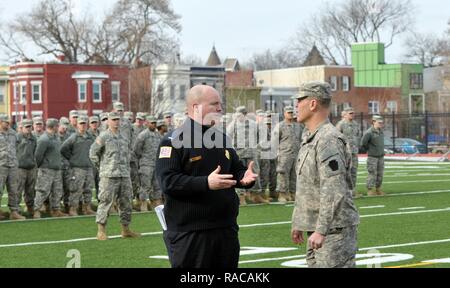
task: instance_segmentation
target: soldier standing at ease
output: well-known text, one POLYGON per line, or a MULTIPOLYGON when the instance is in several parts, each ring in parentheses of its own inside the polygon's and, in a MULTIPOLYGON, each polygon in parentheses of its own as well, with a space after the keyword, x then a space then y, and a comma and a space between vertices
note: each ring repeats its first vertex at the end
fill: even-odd
MULTIPOLYGON (((68 213, 70 207, 69 206, 70 189, 69 187, 73 177, 69 161, 65 158, 61 156, 62 162, 61 171, 62 175, 63 185, 63 202, 65 211, 64 212, 68 213)), ((57 135, 60 137, 61 146, 71 135, 76 133, 77 124, 70 123, 69 119, 65 117, 61 117, 59 123, 58 131, 57 135), (68 133, 69 129, 75 129, 75 132, 68 133)), ((79 116, 77 111, 71 111, 71 119, 74 119, 76 123, 79 116)), ((48 204, 46 200, 46 204, 48 204)))
MULTIPOLYGON (((69 112, 69 119, 70 123, 67 126, 67 132, 69 135, 69 136, 77 131, 77 120, 79 116, 80 116, 78 111, 77 110, 73 110, 69 112)), ((61 119, 66 119, 65 117, 61 119)))
POLYGON ((169 133, 175 129, 173 123, 173 113, 168 111, 163 114, 164 120, 167 127, 167 133, 169 133))
POLYGON ((97 211, 96 223, 98 224, 97 240, 103 241, 108 239, 106 231, 106 227, 109 213, 115 199, 117 199, 120 213, 119 215, 122 226, 122 230, 121 234, 123 238, 135 238, 141 235, 133 232, 128 228, 131 222, 132 204, 132 188, 130 176, 130 157, 129 142, 119 131, 120 127, 121 115, 115 111, 108 114, 108 130, 101 133, 92 146, 90 150, 90 156, 91 162, 100 170, 100 191, 99 198, 100 202, 97 211))
POLYGON ((357 250, 357 226, 359 222, 359 216, 353 201, 351 193, 352 185, 350 172, 351 158, 345 138, 329 121, 331 98, 331 88, 328 83, 312 82, 303 85, 298 96, 298 121, 304 123, 306 129, 298 156, 296 170, 298 175, 296 200, 292 220, 292 239, 294 243, 301 244, 304 240, 303 232, 307 233, 308 239, 306 260, 309 268, 355 268, 355 257, 357 250))
POLYGON ((63 144, 61 148, 61 155, 70 163, 70 167, 72 178, 69 184, 70 191, 69 202, 69 216, 78 216, 78 207, 81 200, 82 202, 82 211, 83 215, 95 215, 95 212, 91 209, 92 195, 92 190, 94 182, 93 175, 92 164, 89 157, 89 150, 95 139, 92 134, 87 132, 88 117, 84 116, 79 116, 77 123, 77 127, 78 131, 70 136, 63 144))
POLYGON ((343 119, 336 126, 337 129, 346 136, 351 150, 352 157, 352 161, 351 172, 354 189, 352 195, 357 198, 362 196, 362 194, 358 193, 356 187, 357 181, 358 159, 359 148, 361 137, 361 133, 359 125, 354 120, 354 113, 355 113, 353 108, 348 108, 344 110, 343 119))
POLYGON ((267 188, 269 188, 269 194, 268 201, 278 199, 278 195, 276 194, 277 176, 276 170, 277 166, 277 157, 276 152, 272 143, 272 118, 265 118, 263 123, 260 125, 266 125, 259 129, 259 139, 258 144, 260 171, 260 177, 261 187, 264 193, 267 188), (264 132, 264 135, 260 134, 264 132))
POLYGON ((42 117, 34 117, 33 120, 33 134, 36 138, 37 139, 42 135, 45 133, 44 128, 44 122, 42 117))
POLYGON ((108 113, 101 113, 99 119, 100 117, 101 124, 100 122, 99 131, 100 133, 107 130, 108 128, 108 113))
MULTIPOLYGON (((140 180, 138 163, 138 159, 136 159, 136 155, 133 153, 131 153, 131 157, 132 157, 130 165, 130 169, 133 191, 133 198, 134 200, 138 196, 140 188, 140 180)), ((139 134, 145 129, 144 125, 143 125, 145 120, 143 115, 144 114, 139 112, 136 116, 136 120, 134 124, 132 124, 132 149, 134 146, 134 144, 139 134)))
MULTIPOLYGON (((88 131, 94 138, 95 139, 99 136, 101 131, 100 130, 99 128, 100 120, 97 116, 93 116, 89 118, 90 127, 88 131)), ((93 166, 92 165, 93 171, 94 182, 95 186, 96 196, 97 201, 98 201, 99 181, 99 173, 97 169, 93 166)))
POLYGON ((26 119, 21 122, 23 127, 22 132, 18 134, 17 152, 17 156, 19 164, 18 181, 19 203, 21 202, 22 194, 23 194, 28 213, 33 217, 34 210, 33 212, 35 193, 36 173, 36 166, 35 153, 37 145, 37 139, 32 133, 33 121, 26 119))
POLYGON ((38 174, 36 184, 36 197, 34 203, 34 211, 33 218, 38 219, 41 217, 40 210, 45 200, 50 197, 51 215, 53 217, 61 217, 68 216, 60 211, 60 204, 62 196, 62 173, 61 175, 62 161, 60 152, 61 142, 57 134, 59 121, 56 119, 48 119, 46 123, 46 133, 41 136, 38 140, 35 156, 38 169, 38 174))
POLYGON ((384 121, 381 116, 374 116, 372 122, 373 126, 365 132, 361 141, 361 146, 363 150, 368 152, 367 167, 368 171, 367 184, 368 192, 368 196, 384 196, 385 194, 381 189, 382 184, 383 180, 384 168, 384 132, 383 134, 384 121))
POLYGON ((284 108, 284 115, 285 119, 276 126, 273 133, 273 141, 279 141, 278 151, 277 174, 277 187, 278 201, 282 203, 289 201, 293 201, 295 197, 295 187, 296 183, 295 162, 300 148, 303 126, 304 125, 294 122, 294 109, 291 105, 284 108))
MULTIPOLYGON (((17 186, 18 182, 18 161, 16 155, 17 136, 15 131, 10 128, 10 120, 8 116, 4 114, 0 114, 0 205, 3 193, 3 189, 5 185, 8 193, 8 206, 10 210, 10 220, 23 220, 26 218, 19 214, 20 197, 17 186)), ((0 209, 0 220, 5 218, 3 213, 0 209)))
POLYGON ((152 208, 154 208, 162 204, 162 193, 156 178, 155 168, 157 151, 162 138, 156 130, 157 119, 152 116, 147 116, 147 129, 140 133, 136 140, 134 147, 134 152, 139 162, 139 173, 141 186, 139 195, 140 209, 141 212, 148 211, 147 205, 150 204, 152 208))
POLYGON ((168 133, 167 126, 166 122, 163 120, 158 120, 157 123, 157 128, 159 135, 160 133, 161 138, 162 138, 168 133))

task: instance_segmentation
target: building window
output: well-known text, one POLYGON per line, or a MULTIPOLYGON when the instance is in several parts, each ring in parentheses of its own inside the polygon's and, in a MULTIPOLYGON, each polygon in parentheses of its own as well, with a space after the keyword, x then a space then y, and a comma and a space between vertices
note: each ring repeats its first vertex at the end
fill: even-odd
POLYGON ((98 103, 102 102, 102 98, 101 95, 102 91, 101 87, 102 83, 100 82, 93 82, 93 102, 98 103))
POLYGON ((4 83, 0 83, 0 104, 4 104, 5 100, 5 89, 6 85, 4 83))
POLYGON ((121 101, 120 100, 120 82, 112 82, 111 91, 112 101, 113 103, 121 101))
POLYGON ((369 110, 369 114, 379 114, 380 112, 380 106, 378 101, 369 101, 368 106, 369 110))
POLYGON ((387 104, 387 111, 390 113, 397 113, 397 102, 395 101, 388 101, 387 104))
POLYGON ((176 85, 172 85, 174 84, 170 85, 170 99, 174 101, 176 99, 175 95, 176 85))
POLYGON ((342 87, 343 91, 347 92, 350 91, 350 77, 348 76, 343 76, 342 79, 342 87))
POLYGON ((186 85, 180 85, 180 99, 183 100, 185 99, 186 91, 186 85))
POLYGON ((32 103, 35 104, 41 104, 42 102, 42 86, 41 82, 33 82, 31 83, 32 91, 32 103))
POLYGON ((157 87, 157 96, 160 101, 162 101, 164 96, 164 86, 163 84, 159 84, 157 87))
POLYGON ((337 77, 335 76, 331 76, 330 79, 330 83, 332 91, 337 91, 337 77))
POLYGON ((423 74, 421 73, 411 73, 410 76, 410 89, 423 89, 423 74))
POLYGON ((21 82, 20 85, 20 104, 26 104, 27 100, 27 85, 26 87, 27 83, 25 82, 21 82))
POLYGON ((270 110, 274 113, 277 113, 277 103, 274 99, 272 102, 272 104, 270 100, 266 100, 265 105, 265 109, 266 111, 270 110))
POLYGON ((78 82, 78 102, 83 103, 87 101, 87 83, 85 82, 78 82))

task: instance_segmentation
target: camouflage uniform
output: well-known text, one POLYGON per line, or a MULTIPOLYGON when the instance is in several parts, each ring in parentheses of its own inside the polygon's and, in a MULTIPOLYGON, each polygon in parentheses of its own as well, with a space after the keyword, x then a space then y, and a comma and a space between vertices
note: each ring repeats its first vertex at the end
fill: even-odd
POLYGON ((82 134, 78 132, 71 135, 67 141, 65 141, 61 148, 61 153, 66 160, 70 163, 72 177, 69 186, 70 193, 69 202, 70 207, 78 208, 79 203, 81 200, 83 204, 90 204, 92 200, 92 189, 94 183, 92 165, 89 156, 89 150, 95 140, 94 136, 89 133, 82 134))
POLYGON ((261 187, 264 193, 267 188, 269 188, 269 196, 276 199, 279 195, 276 195, 277 177, 276 169, 277 167, 277 155, 273 152, 271 148, 273 148, 272 141, 272 129, 267 125, 272 122, 270 119, 260 126, 259 133, 265 132, 265 135, 258 134, 259 141, 258 142, 258 156, 260 169, 260 173, 259 175, 260 179, 261 187))
POLYGON ((277 192, 280 193, 294 194, 295 192, 296 181, 295 166, 295 159, 296 159, 300 148, 303 126, 297 122, 290 123, 283 121, 278 124, 274 129, 273 135, 273 139, 279 141, 277 171, 277 192))
POLYGON ((367 167, 368 171, 367 184, 367 188, 370 190, 374 188, 380 189, 383 181, 384 167, 384 134, 382 130, 374 129, 376 128, 372 127, 365 132, 361 141, 361 146, 364 150, 368 152, 367 167))
POLYGON ((62 196, 63 187, 61 170, 62 166, 62 159, 60 152, 61 142, 59 136, 55 134, 53 135, 46 132, 46 133, 39 138, 37 142, 37 146, 35 155, 38 168, 38 172, 36 184, 36 196, 34 206, 34 211, 38 211, 42 206, 45 200, 50 197, 50 204, 53 211, 60 211, 60 203, 62 196))
MULTIPOLYGON (((353 202, 351 191, 353 185, 350 172, 351 164, 351 157, 345 137, 327 119, 314 131, 305 131, 296 163, 297 183, 296 199, 292 219, 292 231, 307 232, 309 238, 314 232, 326 237, 321 249, 314 249, 308 245, 307 250, 307 266, 313 268, 354 267, 357 248, 357 226, 359 222, 359 214, 353 202)), ((299 98, 313 97, 327 99, 331 99, 331 88, 328 83, 312 82, 301 86, 299 98)))
MULTIPOLYGON (((96 198, 98 201, 99 187, 99 183, 100 179, 99 177, 99 173, 98 169, 94 166, 92 167, 93 171, 93 175, 94 183, 96 194, 96 198)), ((94 138, 95 140, 100 134, 100 127, 95 131, 94 131, 91 129, 88 130, 88 134, 89 132, 94 138)))
MULTIPOLYGON (((63 202, 65 206, 69 205, 69 200, 71 192, 70 191, 70 184, 73 179, 72 171, 70 169, 70 164, 69 162, 66 158, 62 157, 61 158, 62 163, 61 167, 61 171, 63 183, 63 202)), ((60 140, 61 145, 72 135, 67 132, 63 134, 58 133, 57 134, 60 140)))
POLYGON ((359 146, 361 138, 361 134, 359 124, 354 121, 341 120, 336 126, 338 130, 346 136, 350 147, 352 158, 351 174, 352 176, 353 186, 356 188, 357 179, 358 161, 359 146))
MULTIPOLYGON (((133 189, 133 198, 135 198, 138 196, 140 189, 140 184, 141 186, 140 180, 138 163, 138 159, 137 159, 135 154, 133 152, 131 155, 132 158, 130 164, 130 173, 133 189)), ((145 130, 144 126, 139 127, 133 123, 132 128, 132 140, 132 147, 134 147, 134 144, 140 133, 145 130)), ((143 115, 140 113, 138 113, 137 117, 141 117, 143 115)))
POLYGON ((97 224, 106 225, 110 209, 115 199, 117 199, 120 212, 120 220, 123 225, 128 225, 131 221, 131 217, 132 207, 131 203, 132 199, 132 186, 130 176, 130 158, 129 141, 120 133, 115 134, 110 130, 101 133, 90 149, 90 157, 92 164, 99 169, 100 177, 100 189, 99 198, 100 202, 98 207, 96 220, 97 224))
POLYGON ((141 201, 158 200, 162 198, 162 193, 157 180, 155 170, 157 151, 162 138, 160 136, 158 132, 147 129, 140 133, 135 142, 134 151, 139 162, 139 173, 141 186, 140 189, 139 198, 141 201))
MULTIPOLYGON (((2 200, 3 190, 5 184, 8 192, 8 206, 11 212, 19 212, 20 196, 18 190, 18 161, 16 155, 17 135, 15 131, 10 129, 5 132, 0 132, 0 205, 2 200)), ((7 117, 4 117, 6 122, 7 117)))
POLYGON ((34 206, 36 176, 37 171, 35 157, 35 153, 37 145, 37 141, 36 137, 31 134, 27 135, 20 133, 18 134, 17 155, 19 166, 18 177, 18 181, 19 203, 21 202, 22 194, 23 193, 26 205, 31 210, 34 206))
MULTIPOLYGON (((258 164, 257 157, 257 151, 256 147, 257 143, 251 143, 251 139, 257 140, 257 127, 255 122, 251 119, 245 118, 245 121, 242 122, 237 119, 233 120, 227 127, 227 132, 232 140, 236 152, 244 166, 248 167, 249 164, 252 160, 254 163, 254 172, 259 175, 260 171, 260 168, 258 164), (251 135, 252 132, 255 135, 251 135)), ((249 190, 254 193, 261 194, 262 192, 261 185, 259 177, 254 186, 249 190)), ((239 195, 243 195, 246 191, 243 189, 235 189, 239 195)))

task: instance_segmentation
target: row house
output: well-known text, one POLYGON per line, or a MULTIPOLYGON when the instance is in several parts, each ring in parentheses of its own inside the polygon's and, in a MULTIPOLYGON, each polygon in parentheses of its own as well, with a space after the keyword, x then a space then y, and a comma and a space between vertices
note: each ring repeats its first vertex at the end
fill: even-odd
POLYGON ((47 118, 58 118, 68 115, 70 110, 78 110, 89 115, 97 115, 105 111, 110 111, 114 102, 120 101, 125 104, 126 108, 130 107, 129 89, 128 85, 129 77, 129 67, 122 65, 76 64, 68 63, 45 63, 21 62, 9 67, 10 105, 11 114, 16 121, 25 118, 40 116, 47 118))
POLYGON ((7 66, 0 66, 0 113, 8 114, 9 115, 10 113, 9 108, 9 79, 8 75, 9 67, 7 66))

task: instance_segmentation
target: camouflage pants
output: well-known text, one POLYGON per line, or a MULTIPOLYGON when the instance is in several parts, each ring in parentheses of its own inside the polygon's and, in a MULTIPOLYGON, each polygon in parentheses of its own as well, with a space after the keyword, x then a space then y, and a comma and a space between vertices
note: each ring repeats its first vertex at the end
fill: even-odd
POLYGON ((50 206, 53 211, 60 210, 60 204, 62 197, 63 189, 62 178, 62 174, 61 170, 56 170, 40 168, 38 171, 36 183, 36 195, 34 203, 34 210, 36 211, 40 209, 47 198, 50 198, 50 206))
POLYGON ((263 193, 264 193, 268 186, 269 190, 270 196, 275 196, 272 194, 276 191, 277 179, 277 175, 276 170, 277 166, 276 159, 261 159, 259 160, 260 166, 260 175, 259 173, 261 186, 263 193))
POLYGON ((3 194, 3 190, 5 185, 8 193, 8 206, 11 211, 19 211, 19 207, 20 201, 19 195, 17 187, 18 183, 18 168, 14 167, 0 167, 0 205, 3 194))
POLYGON ((277 192, 296 194, 296 182, 297 178, 295 169, 296 157, 292 156, 288 157, 284 156, 283 157, 279 157, 278 161, 277 170, 277 189, 276 187, 277 192))
POLYGON ((154 168, 155 167, 141 167, 139 171, 140 181, 141 185, 140 187, 139 200, 143 201, 152 200, 158 200, 162 198, 162 192, 160 188, 159 184, 156 178, 156 174, 154 168))
MULTIPOLYGON (((337 229, 332 229, 326 237, 322 248, 317 250, 311 249, 308 244, 307 251, 306 260, 309 268, 355 268, 355 257, 358 249, 357 244, 357 226, 356 226, 337 229)), ((311 236, 309 232, 307 236, 311 236)))
POLYGON ((92 188, 94 180, 93 179, 93 169, 87 169, 73 168, 71 174, 72 176, 71 181, 69 186, 70 190, 69 205, 72 207, 78 208, 80 201, 84 204, 90 204, 92 201, 92 188))
POLYGON ((138 196, 140 189, 140 180, 139 169, 137 164, 135 161, 131 161, 130 164, 130 175, 132 183, 133 197, 134 198, 136 198, 138 196))
POLYGON ((36 192, 35 193, 36 173, 37 168, 29 169, 31 170, 23 169, 19 168, 18 173, 18 186, 19 200, 19 204, 22 200, 22 195, 23 195, 27 207, 34 207, 34 200, 36 192))
POLYGON ((72 181, 73 181, 72 176, 73 178, 72 170, 67 168, 61 170, 62 174, 63 195, 63 202, 65 205, 69 205, 69 200, 71 192, 70 186, 72 181))
POLYGON ((353 190, 356 190, 357 178, 357 172, 359 164, 358 161, 358 154, 352 154, 352 160, 351 173, 351 177, 353 185, 353 190))
MULTIPOLYGON (((240 159, 244 166, 247 167, 251 161, 254 161, 254 172, 259 175, 260 173, 260 169, 258 161, 257 161, 253 159, 249 159, 243 158, 245 159, 240 159)), ((250 192, 255 193, 262 193, 260 178, 257 178, 255 185, 250 189, 249 190, 250 192)), ((241 195, 245 194, 246 190, 247 189, 236 189, 237 194, 241 195)))
POLYGON ((99 185, 100 186, 99 201, 99 205, 97 210, 96 223, 106 225, 108 218, 110 209, 115 200, 118 204, 120 221, 122 225, 129 225, 131 221, 132 205, 132 186, 130 177, 114 178, 107 178, 101 177, 99 185))
POLYGON ((384 171, 384 157, 379 158, 373 157, 368 157, 367 162, 368 175, 367 180, 367 187, 368 189, 379 188, 382 186, 384 171))
POLYGON ((99 192, 99 180, 100 182, 99 172, 97 168, 95 167, 93 167, 93 176, 95 188, 96 194, 96 198, 98 202, 99 192))

